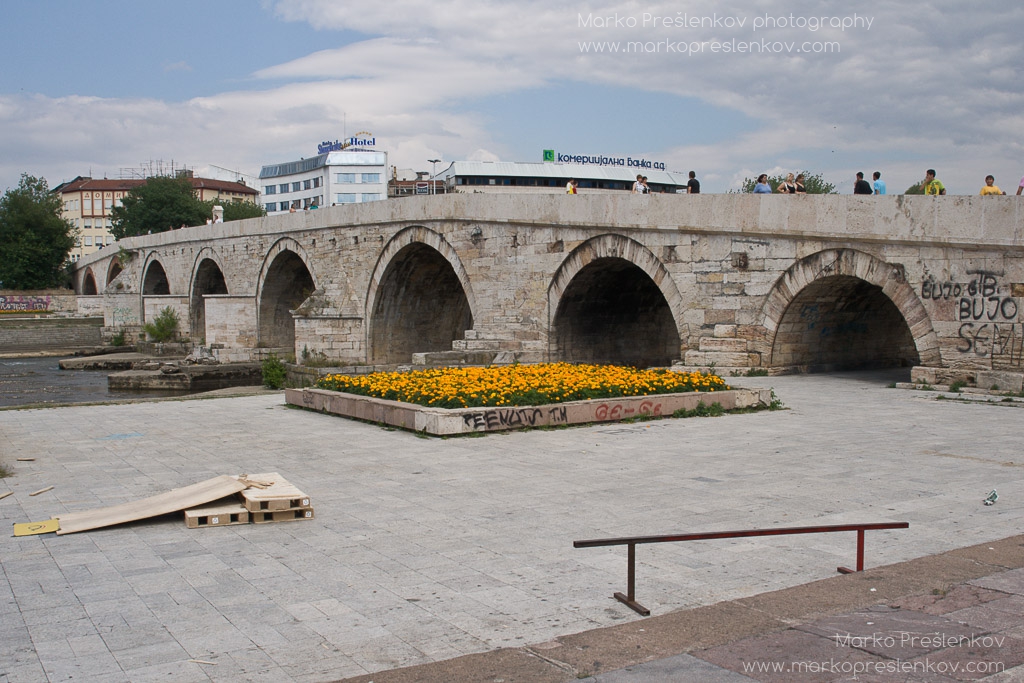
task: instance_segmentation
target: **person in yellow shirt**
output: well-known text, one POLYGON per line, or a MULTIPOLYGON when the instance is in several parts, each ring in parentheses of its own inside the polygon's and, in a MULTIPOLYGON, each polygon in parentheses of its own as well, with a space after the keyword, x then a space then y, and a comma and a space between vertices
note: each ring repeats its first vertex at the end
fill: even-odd
POLYGON ((947 194, 943 183, 936 178, 936 172, 933 168, 926 171, 926 176, 923 182, 924 190, 925 194, 934 196, 947 194))
POLYGON ((985 179, 985 186, 981 188, 980 194, 981 196, 992 195, 1003 195, 1007 194, 997 186, 994 185, 994 176, 988 175, 985 179))

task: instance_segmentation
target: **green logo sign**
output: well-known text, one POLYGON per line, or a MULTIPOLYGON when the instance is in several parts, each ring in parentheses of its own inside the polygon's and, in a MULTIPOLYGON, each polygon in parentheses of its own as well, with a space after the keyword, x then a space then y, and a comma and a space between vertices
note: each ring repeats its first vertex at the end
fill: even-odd
POLYGON ((555 162, 555 150, 543 150, 543 162, 555 162))

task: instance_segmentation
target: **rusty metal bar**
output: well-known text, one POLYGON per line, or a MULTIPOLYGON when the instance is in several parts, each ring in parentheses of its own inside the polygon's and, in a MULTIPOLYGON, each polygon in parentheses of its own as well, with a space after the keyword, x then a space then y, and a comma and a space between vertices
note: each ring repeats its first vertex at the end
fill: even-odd
POLYGON ((573 541, 574 548, 600 547, 619 545, 627 545, 627 595, 618 592, 614 593, 614 597, 642 615, 647 616, 651 611, 635 601, 635 546, 639 544, 734 538, 857 531, 857 554, 856 571, 842 566, 836 569, 841 573, 850 573, 864 571, 864 540, 866 530, 909 529, 909 522, 850 524, 733 531, 616 538, 573 541))

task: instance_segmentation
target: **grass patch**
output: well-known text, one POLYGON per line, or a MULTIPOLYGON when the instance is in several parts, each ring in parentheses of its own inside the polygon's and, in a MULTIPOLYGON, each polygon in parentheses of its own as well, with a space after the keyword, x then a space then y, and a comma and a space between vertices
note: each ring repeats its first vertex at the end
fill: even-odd
POLYGON ((692 410, 681 409, 673 412, 671 417, 675 418, 708 417, 718 417, 724 415, 725 411, 720 403, 714 402, 709 406, 701 402, 692 410))
POLYGON ((13 476, 13 472, 7 468, 8 467, 0 462, 0 479, 9 477, 13 476))

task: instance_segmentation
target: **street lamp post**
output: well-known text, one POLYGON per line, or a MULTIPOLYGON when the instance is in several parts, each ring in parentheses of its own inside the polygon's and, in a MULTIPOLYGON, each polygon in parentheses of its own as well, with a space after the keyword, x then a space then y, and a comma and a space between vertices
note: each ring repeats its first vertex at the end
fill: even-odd
POLYGON ((436 194, 435 189, 436 168, 436 164, 442 161, 441 159, 431 159, 427 162, 432 164, 431 187, 431 194, 436 194))

